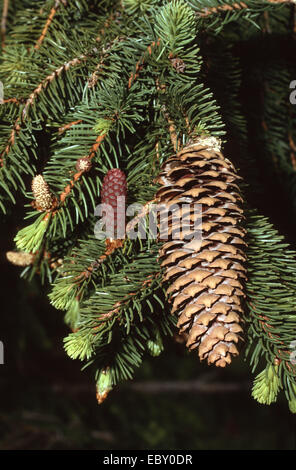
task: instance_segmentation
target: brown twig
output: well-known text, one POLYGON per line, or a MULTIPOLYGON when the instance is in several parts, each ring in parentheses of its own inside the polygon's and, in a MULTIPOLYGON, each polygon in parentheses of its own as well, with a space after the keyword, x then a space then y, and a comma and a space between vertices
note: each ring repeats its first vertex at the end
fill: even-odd
POLYGON ((8 14, 9 0, 4 0, 3 3, 2 15, 1 20, 1 44, 3 50, 5 47, 5 42, 6 28, 7 16, 8 14))
MULTIPOLYGON (((137 295, 138 291, 135 292, 130 292, 123 297, 123 299, 115 303, 112 308, 109 312, 103 314, 99 314, 99 315, 96 320, 101 324, 97 325, 99 326, 93 327, 93 330, 98 330, 101 326, 102 322, 105 322, 116 315, 120 313, 120 308, 125 304, 133 297, 137 295)), ((141 289, 146 288, 147 285, 150 286, 152 282, 153 278, 157 278, 159 276, 159 272, 157 272, 150 274, 143 282, 142 280, 141 286, 138 287, 138 290, 141 289)))
POLYGON ((135 72, 132 72, 129 78, 128 84, 128 88, 129 90, 136 79, 137 79, 145 61, 147 55, 151 56, 153 48, 158 47, 160 44, 160 39, 156 40, 158 41, 153 41, 147 48, 143 55, 142 56, 138 61, 136 64, 135 68, 135 72))
MULTIPOLYGON (((74 174, 73 178, 70 182, 65 188, 62 192, 60 196, 60 202, 63 203, 71 191, 77 181, 78 181, 85 171, 86 170, 81 170, 74 174)), ((92 146, 89 153, 86 158, 90 160, 94 157, 99 147, 106 136, 106 134, 103 134, 98 136, 95 142, 92 146)))
POLYGON ((104 61, 106 57, 106 55, 105 54, 102 58, 102 59, 96 67, 90 78, 88 80, 88 88, 94 88, 97 84, 101 70, 104 66, 104 61))
POLYGON ((293 167, 294 170, 296 170, 296 146, 292 136, 291 132, 289 132, 289 137, 288 135, 289 141, 289 145, 291 150, 290 153, 291 163, 293 167))
POLYGON ((36 43, 34 47, 35 50, 38 50, 42 44, 43 41, 47 33, 49 27, 52 22, 55 15, 56 15, 57 12, 62 2, 65 6, 66 4, 67 3, 63 0, 56 0, 54 7, 51 8, 50 13, 48 17, 44 27, 41 34, 36 43))
POLYGON ((175 152, 176 152, 180 145, 180 139, 178 140, 177 136, 176 127, 174 121, 170 118, 169 114, 165 108, 163 113, 169 125, 169 131, 171 142, 175 152))
POLYGON ((2 101, 2 104, 11 103, 20 104, 25 101, 24 100, 23 98, 7 98, 2 101))
MULTIPOLYGON (((197 16, 202 17, 207 17, 213 14, 217 14, 230 11, 238 11, 243 9, 247 9, 250 7, 244 2, 237 2, 231 5, 222 5, 215 7, 206 7, 202 8, 198 13, 197 11, 197 16)), ((292 0, 265 0, 268 2, 272 4, 292 4, 295 2, 292 0)))
MULTIPOLYGON (((162 107, 162 111, 165 118, 168 123, 169 127, 169 132, 172 145, 175 152, 179 148, 180 142, 177 137, 176 127, 174 121, 171 119, 169 114, 164 104, 162 107)), ((159 92, 164 93, 166 92, 166 87, 164 84, 160 84, 157 78, 156 83, 156 87, 159 92)))
POLYGON ((15 138, 16 134, 20 131, 19 118, 17 118, 12 129, 5 148, 1 153, 0 156, 0 166, 3 167, 4 163, 4 161, 3 157, 8 154, 12 146, 13 146, 15 142, 15 138))
POLYGON ((65 131, 69 129, 73 126, 82 122, 81 118, 80 120, 73 121, 64 125, 60 127, 59 126, 58 133, 59 135, 63 134, 65 131))
POLYGON ((239 2, 231 5, 222 5, 215 7, 209 7, 211 8, 206 7, 202 8, 200 12, 197 13, 198 16, 203 17, 207 17, 213 14, 230 11, 239 10, 248 8, 248 5, 243 2, 239 2))
POLYGON ((27 100, 22 113, 22 122, 27 117, 27 113, 29 108, 33 105, 35 100, 48 85, 56 78, 60 76, 62 72, 66 71, 70 68, 78 65, 89 58, 89 55, 82 55, 79 57, 77 57, 64 64, 55 70, 42 81, 35 89, 31 94, 27 100))

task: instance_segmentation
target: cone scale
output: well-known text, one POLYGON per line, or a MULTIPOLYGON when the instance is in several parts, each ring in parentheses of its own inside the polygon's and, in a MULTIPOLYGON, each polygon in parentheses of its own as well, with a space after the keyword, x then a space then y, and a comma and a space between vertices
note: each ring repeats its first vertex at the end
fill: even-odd
POLYGON ((216 145, 209 145, 209 141, 201 139, 188 145, 175 155, 171 156, 163 166, 158 181, 162 186, 156 194, 157 201, 168 209, 174 204, 189 204, 190 210, 188 215, 191 226, 200 219, 201 240, 187 239, 182 235, 178 239, 173 236, 180 224, 178 217, 169 217, 168 239, 164 243, 160 251, 160 258, 164 272, 163 280, 168 286, 167 293, 172 305, 172 313, 177 315, 180 334, 188 334, 186 346, 191 350, 197 349, 199 358, 217 366, 224 367, 231 362, 233 356, 238 355, 237 343, 242 339, 244 284, 246 278, 244 230, 242 226, 242 200, 237 183, 239 179, 233 166, 222 154, 216 145), (202 216, 194 211, 194 204, 199 204, 202 209, 202 216))

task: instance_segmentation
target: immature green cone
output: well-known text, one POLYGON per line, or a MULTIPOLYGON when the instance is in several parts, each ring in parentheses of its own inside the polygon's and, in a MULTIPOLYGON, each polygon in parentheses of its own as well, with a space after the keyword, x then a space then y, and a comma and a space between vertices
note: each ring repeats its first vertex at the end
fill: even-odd
POLYGON ((290 411, 292 412, 290 413, 296 414, 296 399, 292 399, 294 400, 291 400, 288 402, 290 411))
POLYGON ((276 401, 280 386, 280 383, 278 375, 278 366, 267 365, 265 369, 255 377, 252 393, 253 398, 257 400, 259 403, 268 405, 276 401))
POLYGON ((101 404, 105 401, 109 393, 112 389, 113 388, 111 378, 110 368, 106 368, 101 371, 98 378, 96 386, 96 395, 98 403, 101 404))
POLYGON ((291 413, 296 414, 296 383, 292 383, 294 384, 291 384, 291 389, 292 395, 291 395, 289 400, 288 401, 288 405, 291 412, 291 413))
MULTIPOLYGON (((177 314, 180 333, 188 333, 187 346, 190 350, 197 348, 200 359, 217 366, 224 367, 231 362, 232 356, 239 354, 236 344, 241 339, 242 327, 242 301, 244 297, 244 281, 246 277, 244 230, 241 226, 242 217, 241 198, 237 182, 239 178, 232 165, 220 152, 218 140, 211 138, 202 138, 188 145, 175 155, 171 156, 163 166, 158 181, 163 186, 158 191, 156 196, 159 204, 164 204, 167 211, 173 204, 188 204, 190 209, 181 211, 188 223, 187 235, 191 230, 191 239, 186 238, 186 230, 179 234, 180 220, 177 216, 180 211, 176 210, 169 218, 168 240, 164 244, 160 252, 160 257, 165 271, 164 280, 170 284, 167 291, 173 304, 172 313, 177 314), (192 237, 194 227, 201 231, 202 239, 192 237), (195 203, 202 206, 202 216, 196 209, 195 203)), ((160 221, 160 239, 162 239, 164 227, 160 221)))
POLYGON ((160 335, 159 332, 153 340, 152 339, 148 340, 147 344, 147 348, 149 352, 152 357, 156 357, 160 355, 163 352, 164 348, 164 346, 160 335))

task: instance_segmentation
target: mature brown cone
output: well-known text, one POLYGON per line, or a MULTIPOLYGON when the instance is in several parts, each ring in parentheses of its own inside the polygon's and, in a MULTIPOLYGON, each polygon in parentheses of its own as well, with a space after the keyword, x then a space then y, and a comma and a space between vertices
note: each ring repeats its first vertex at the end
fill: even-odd
MULTIPOLYGON (((181 333, 188 333, 187 345, 190 350, 197 347, 200 359, 224 368, 238 352, 236 345, 241 338, 242 326, 242 301, 245 296, 243 287, 246 276, 244 230, 240 225, 243 217, 241 205, 242 199, 237 185, 238 177, 233 166, 212 143, 211 138, 201 140, 187 146, 176 155, 171 156, 163 166, 158 182, 163 185, 158 191, 156 196, 159 203, 164 204, 165 211, 173 204, 188 204, 187 218, 190 222, 191 237, 186 235, 186 230, 174 236, 181 226, 176 211, 169 218, 169 227, 167 240, 160 251, 160 255, 165 272, 164 280, 169 282, 170 286, 167 291, 173 303, 172 313, 176 313, 179 317, 178 324, 181 333), (202 204, 202 215, 194 212, 194 204, 202 204), (199 231, 202 236, 200 240, 191 234, 199 231), (193 232, 193 223, 198 229, 193 232)), ((160 238, 163 238, 164 226, 160 220, 160 238)))

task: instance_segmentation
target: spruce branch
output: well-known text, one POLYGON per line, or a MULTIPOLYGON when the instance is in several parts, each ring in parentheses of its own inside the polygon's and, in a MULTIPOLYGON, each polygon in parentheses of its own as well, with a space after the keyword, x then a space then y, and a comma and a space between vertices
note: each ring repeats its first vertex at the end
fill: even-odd
POLYGON ((90 53, 81 55, 72 59, 66 63, 56 69, 49 75, 42 80, 42 81, 35 89, 27 100, 24 107, 22 111, 21 118, 22 124, 28 116, 29 109, 33 106, 36 100, 42 92, 44 92, 47 88, 56 78, 60 77, 62 73, 67 72, 70 68, 75 67, 79 65, 93 56, 93 54, 98 51, 94 48, 90 53))
POLYGON ((247 231, 248 235, 248 267, 247 302, 249 313, 246 317, 246 321, 249 326, 248 333, 248 347, 245 355, 250 356, 250 362, 254 372, 263 357, 268 364, 277 366, 280 387, 284 389, 287 399, 291 398, 291 386, 296 383, 296 367, 291 358, 291 345, 294 339, 294 333, 296 325, 295 278, 294 274, 296 267, 296 252, 287 249, 288 245, 283 242, 283 237, 279 235, 266 218, 262 217, 251 211, 248 215, 247 231))
POLYGON ((3 102, 3 104, 9 103, 13 103, 18 104, 22 103, 25 100, 18 98, 7 98, 9 99, 4 99, 3 102))
POLYGON ((82 55, 79 57, 77 57, 69 61, 56 69, 49 75, 45 78, 40 83, 26 100, 20 116, 16 120, 14 124, 9 137, 8 138, 7 144, 3 151, 0 154, 0 160, 2 168, 4 163, 3 156, 8 155, 11 149, 14 145, 16 141, 17 136, 21 130, 23 125, 28 117, 29 110, 35 103, 40 94, 44 92, 53 81, 60 76, 63 72, 67 72, 70 68, 79 65, 90 57, 90 55, 82 55))
MULTIPOLYGON (((99 326, 93 328, 100 328, 102 323, 113 318, 113 317, 117 318, 119 322, 125 322, 126 318, 122 317, 122 311, 126 310, 130 304, 135 304, 137 301, 137 297, 145 299, 147 293, 152 287, 156 281, 160 285, 159 278, 159 272, 158 270, 155 272, 153 272, 147 275, 146 279, 139 283, 133 291, 126 293, 122 298, 112 305, 110 310, 105 313, 99 313, 96 319, 96 322, 99 326), (144 291, 147 290, 147 292, 144 291)), ((139 309, 137 309, 141 317, 142 318, 141 314, 139 309)))
POLYGON ((184 48, 194 40, 196 29, 196 23, 193 10, 185 0, 173 0, 173 1, 163 6, 157 14, 155 20, 155 31, 157 35, 161 40, 163 44, 174 56, 181 52, 184 48))

